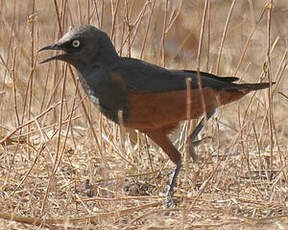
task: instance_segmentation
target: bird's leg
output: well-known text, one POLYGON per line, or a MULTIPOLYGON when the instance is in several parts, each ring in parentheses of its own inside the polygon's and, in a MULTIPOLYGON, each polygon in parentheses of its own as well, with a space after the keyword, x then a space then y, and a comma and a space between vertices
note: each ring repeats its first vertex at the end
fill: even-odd
POLYGON ((166 194, 165 201, 167 207, 171 207, 173 203, 171 196, 173 195, 174 189, 176 183, 177 177, 179 173, 182 166, 181 160, 180 160, 175 164, 176 166, 172 174, 172 176, 171 181, 170 181, 168 190, 166 194))
MULTIPOLYGON (((190 150, 189 148, 190 155, 194 161, 195 159, 196 161, 196 156, 195 152, 194 147, 198 146, 202 141, 207 139, 211 137, 205 137, 200 140, 195 141, 195 139, 204 126, 205 122, 209 120, 213 115, 215 112, 215 110, 212 111, 207 113, 206 116, 203 117, 197 126, 189 136, 188 139, 189 142, 190 140, 190 150)), ((171 180, 169 186, 169 188, 166 194, 166 206, 169 207, 173 204, 171 196, 172 196, 174 188, 176 183, 177 177, 179 173, 182 166, 181 160, 175 163, 176 166, 174 171, 173 172, 171 180)))
POLYGON ((170 181, 168 190, 166 194, 166 200, 165 198, 166 206, 169 207, 173 204, 171 197, 173 195, 174 189, 176 183, 177 177, 181 168, 181 155, 179 152, 172 143, 168 137, 168 134, 175 125, 175 124, 170 125, 172 126, 163 127, 159 129, 155 130, 151 130, 147 131, 146 129, 145 133, 157 144, 158 144, 169 157, 171 161, 173 161, 176 166, 176 167, 173 172, 172 177, 170 181))
POLYGON ((189 136, 187 139, 187 141, 190 141, 189 150, 191 158, 195 161, 197 160, 197 157, 195 153, 194 147, 198 146, 202 141, 207 139, 212 137, 209 137, 211 136, 205 137, 200 140, 195 141, 195 139, 204 126, 205 122, 209 120, 213 115, 215 112, 215 110, 212 111, 207 113, 206 116, 204 116, 196 127, 193 131, 189 136))

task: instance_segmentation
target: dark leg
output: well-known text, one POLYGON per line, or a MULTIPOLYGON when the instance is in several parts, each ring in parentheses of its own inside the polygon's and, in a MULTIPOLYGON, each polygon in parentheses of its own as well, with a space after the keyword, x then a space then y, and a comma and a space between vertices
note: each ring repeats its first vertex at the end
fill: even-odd
POLYGON ((182 164, 181 165, 181 160, 175 164, 177 165, 176 166, 174 172, 173 170, 171 181, 170 180, 168 191, 167 191, 165 199, 166 207, 171 207, 173 203, 171 196, 173 195, 174 188, 176 183, 177 177, 180 171, 182 164))
MULTIPOLYGON (((194 150, 194 146, 195 147, 201 143, 201 142, 210 137, 204 137, 203 139, 196 141, 194 141, 194 140, 202 129, 206 121, 207 121, 212 117, 215 112, 215 110, 211 111, 212 112, 207 113, 206 117, 203 117, 197 126, 189 136, 188 139, 189 142, 190 140, 190 154, 194 161, 195 159, 196 161, 196 155, 194 150)), ((173 195, 173 191, 176 183, 177 177, 180 171, 182 164, 181 165, 181 160, 180 160, 174 164, 176 164, 175 170, 173 172, 171 180, 169 186, 169 188, 166 194, 166 206, 169 207, 173 204, 171 197, 173 195)))
MULTIPOLYGON (((171 196, 173 195, 174 189, 176 183, 177 177, 180 171, 182 165, 181 162, 181 155, 179 152, 173 145, 167 136, 171 130, 175 127, 175 124, 171 124, 173 125, 167 127, 163 127, 160 129, 147 131, 147 130, 142 132, 146 133, 156 144, 158 144, 169 157, 175 164, 176 166, 172 174, 172 176, 167 193, 166 194, 165 203, 166 201, 166 206, 169 207, 173 204, 171 196)), ((204 117, 197 126, 192 133, 188 138, 191 144, 190 147, 190 153, 193 160, 196 159, 193 146, 196 146, 201 143, 201 141, 205 139, 204 137, 203 139, 198 141, 194 141, 194 140, 197 136, 205 124, 206 118, 204 117)), ((214 110, 206 114, 208 120, 215 112, 215 110, 214 110)))
POLYGON ((212 111, 207 113, 206 117, 203 117, 199 123, 193 131, 189 136, 187 139, 187 141, 190 141, 189 150, 191 158, 195 161, 197 160, 197 157, 195 153, 194 147, 198 146, 202 141, 208 138, 212 138, 210 137, 204 137, 203 139, 196 141, 194 141, 197 136, 202 129, 206 121, 207 121, 212 117, 215 112, 215 110, 212 111))
POLYGON ((176 166, 174 170, 172 175, 172 179, 170 181, 168 190, 166 194, 165 202, 167 207, 170 207, 173 203, 171 197, 173 194, 174 188, 176 183, 177 177, 181 168, 181 155, 177 149, 174 146, 167 136, 170 130, 169 127, 162 127, 161 129, 146 131, 144 132, 157 144, 158 144, 174 163, 176 166))

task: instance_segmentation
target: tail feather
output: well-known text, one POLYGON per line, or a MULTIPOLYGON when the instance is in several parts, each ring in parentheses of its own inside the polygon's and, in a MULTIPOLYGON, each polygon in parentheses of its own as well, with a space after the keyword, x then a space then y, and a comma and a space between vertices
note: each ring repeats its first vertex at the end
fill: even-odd
MULTIPOLYGON (((233 84, 233 86, 229 87, 228 86, 226 90, 245 89, 251 91, 261 90, 262 89, 269 88, 270 84, 269 82, 266 82, 262 83, 251 83, 237 84, 233 84)), ((274 82, 272 82, 272 85, 276 83, 274 82)))

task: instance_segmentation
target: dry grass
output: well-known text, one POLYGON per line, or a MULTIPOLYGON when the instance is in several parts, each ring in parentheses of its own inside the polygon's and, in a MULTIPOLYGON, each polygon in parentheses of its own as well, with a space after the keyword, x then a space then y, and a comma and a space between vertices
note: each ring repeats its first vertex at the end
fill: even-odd
MULTIPOLYGON (((288 229, 287 144, 288 140, 287 117, 288 106, 287 89, 287 72, 288 4, 286 0, 273 0, 273 7, 269 7, 269 0, 208 1, 208 6, 204 1, 164 1, 114 0, 60 1, 32 0, 28 1, 2 0, 0 4, 0 97, 0 229, 37 229, 41 228, 64 229, 192 229, 196 228, 213 229, 288 229), (200 145, 197 150, 200 159, 197 164, 190 163, 180 174, 175 196, 176 208, 165 209, 163 205, 163 197, 173 165, 165 154, 138 132, 125 132, 102 116, 87 99, 81 87, 77 84, 76 71, 66 64, 53 62, 48 65, 38 65, 39 61, 45 59, 44 54, 38 57, 37 50, 59 38, 70 26, 91 23, 103 29, 111 36, 118 51, 124 56, 133 56, 171 68, 199 69, 223 75, 237 75, 244 82, 252 82, 272 80, 278 82, 272 89, 251 94, 238 102, 220 109, 217 116, 209 122, 201 135, 213 135, 213 140, 200 145), (206 9, 206 18, 202 16, 206 9)), ((186 124, 172 137, 183 153, 183 141, 187 132, 186 124)))

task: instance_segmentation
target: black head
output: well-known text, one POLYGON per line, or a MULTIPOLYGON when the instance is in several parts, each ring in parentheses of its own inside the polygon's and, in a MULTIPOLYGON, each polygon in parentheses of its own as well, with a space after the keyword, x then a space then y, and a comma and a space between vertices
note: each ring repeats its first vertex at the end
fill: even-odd
POLYGON ((115 60, 118 56, 109 38, 106 33, 100 30, 93 26, 89 25, 83 25, 71 29, 68 33, 64 34, 62 38, 54 44, 41 48, 38 52, 46 50, 60 50, 64 51, 64 53, 50 58, 43 61, 40 63, 45 63, 54 60, 61 60, 70 63, 78 69, 82 67, 90 64, 95 62, 108 65, 115 60))

